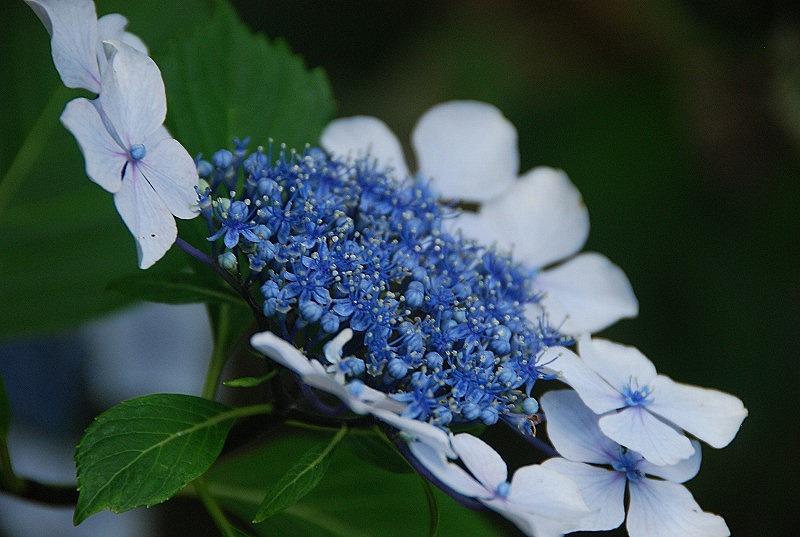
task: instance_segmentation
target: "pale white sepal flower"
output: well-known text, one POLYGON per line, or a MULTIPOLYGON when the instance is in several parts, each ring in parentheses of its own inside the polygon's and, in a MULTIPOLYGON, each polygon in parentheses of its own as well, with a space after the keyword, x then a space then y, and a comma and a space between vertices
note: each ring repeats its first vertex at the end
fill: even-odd
MULTIPOLYGON (((295 372, 303 383, 337 397, 355 413, 364 415, 377 410, 384 410, 394 414, 399 414, 405 409, 405 405, 388 397, 385 393, 370 387, 358 380, 349 382, 337 372, 329 372, 325 364, 308 357, 293 345, 269 331, 253 334, 250 341, 251 346, 269 358, 295 372)), ((334 346, 343 345, 352 336, 352 332, 347 328, 334 346)))
POLYGON ((653 364, 636 348, 615 343, 607 340, 585 336, 578 341, 579 356, 566 349, 549 350, 550 355, 558 356, 546 365, 547 371, 558 373, 560 379, 571 386, 590 409, 600 415, 599 426, 604 434, 616 442, 643 455, 648 461, 658 465, 671 465, 694 454, 695 449, 683 430, 716 448, 724 447, 733 440, 748 412, 739 398, 721 391, 674 382, 669 377, 658 374, 653 364))
POLYGON ((102 85, 102 74, 107 64, 106 54, 101 43, 105 40, 117 40, 122 41, 147 55, 147 48, 140 38, 125 30, 127 19, 119 14, 109 14, 97 19, 94 2, 90 0, 25 0, 39 18, 51 36, 51 47, 54 64, 65 86, 72 88, 82 88, 100 94, 102 85))
POLYGON ((383 392, 370 387, 358 380, 347 382, 344 376, 337 367, 331 368, 341 357, 341 349, 352 336, 352 330, 348 328, 341 332, 324 346, 325 359, 332 364, 323 364, 317 360, 309 358, 292 344, 268 331, 257 333, 251 337, 251 345, 264 355, 295 372, 303 383, 337 397, 353 412, 361 415, 370 414, 399 430, 407 442, 415 444, 424 444, 452 458, 456 456, 450 446, 449 433, 427 422, 401 417, 407 405, 393 399, 383 392))
MULTIPOLYGON (((562 171, 544 167, 536 168, 519 177, 519 159, 516 130, 495 106, 475 101, 452 101, 435 106, 422 115, 411 135, 419 167, 416 176, 432 180, 432 185, 446 198, 463 200, 480 205, 478 213, 463 212, 451 225, 463 231, 466 236, 487 244, 495 243, 506 249, 513 249, 515 257, 533 271, 535 289, 544 292, 541 304, 548 313, 550 322, 566 333, 596 332, 621 319, 638 314, 638 303, 629 282, 621 269, 600 254, 586 253, 567 260, 582 248, 588 235, 589 226, 588 213, 579 192, 562 171), (564 261, 561 266, 549 268, 552 263, 564 261)), ((325 128, 320 144, 335 155, 354 156, 372 155, 381 164, 388 164, 402 177, 408 173, 400 143, 385 123, 373 117, 360 116, 335 120, 325 128)), ((532 306, 528 313, 535 320, 543 314, 539 306, 532 306)))
POLYGON ((193 159, 179 142, 170 137, 163 125, 166 114, 166 95, 160 71, 151 58, 121 41, 105 42, 109 64, 102 77, 103 90, 94 102, 81 98, 68 102, 60 120, 75 137, 84 155, 87 175, 104 189, 114 194, 114 202, 124 222, 136 240, 140 267, 144 269, 151 266, 162 257, 175 241, 178 232, 173 216, 185 219, 193 218, 199 214, 196 190, 198 176, 193 159))
POLYGON ((671 466, 657 466, 647 461, 638 453, 624 448, 604 435, 598 426, 598 416, 584 405, 579 396, 571 390, 558 390, 545 393, 540 400, 547 419, 547 432, 553 445, 562 457, 547 460, 541 465, 572 479, 580 489, 586 503, 593 511, 567 531, 601 531, 616 528, 625 520, 625 491, 628 486, 629 500, 626 526, 630 537, 727 537, 730 533, 723 519, 712 513, 702 511, 688 490, 681 484, 695 476, 699 468, 701 456, 699 442, 691 457, 671 466))
POLYGON ((529 465, 517 469, 509 482, 505 461, 492 447, 473 435, 463 433, 451 437, 452 448, 467 470, 449 461, 441 451, 423 443, 410 444, 410 448, 415 457, 442 483, 456 492, 470 498, 474 498, 511 521, 527 535, 539 537, 554 537, 562 534, 591 512, 583 500, 577 485, 568 478, 540 465, 529 465))

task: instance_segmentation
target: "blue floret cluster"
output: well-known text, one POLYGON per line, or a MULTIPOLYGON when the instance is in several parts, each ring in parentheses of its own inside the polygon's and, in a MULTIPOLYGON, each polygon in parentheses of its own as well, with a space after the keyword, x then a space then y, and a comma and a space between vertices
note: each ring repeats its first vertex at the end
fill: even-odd
POLYGON ((443 222, 456 214, 456 209, 443 203, 427 184, 411 178, 398 178, 368 157, 349 161, 337 160, 315 147, 298 152, 281 149, 274 157, 271 149, 247 153, 246 142, 237 141, 233 151, 219 150, 209 161, 198 159, 201 206, 220 265, 233 272, 252 291, 271 330, 315 356, 325 342, 347 327, 354 333, 338 366, 348 380, 359 380, 406 404, 405 416, 441 426, 458 423, 492 424, 501 419, 518 424, 539 410, 530 390, 543 375, 536 357, 548 346, 571 343, 543 318, 528 320, 524 307, 539 300, 525 269, 506 255, 444 230, 443 222))

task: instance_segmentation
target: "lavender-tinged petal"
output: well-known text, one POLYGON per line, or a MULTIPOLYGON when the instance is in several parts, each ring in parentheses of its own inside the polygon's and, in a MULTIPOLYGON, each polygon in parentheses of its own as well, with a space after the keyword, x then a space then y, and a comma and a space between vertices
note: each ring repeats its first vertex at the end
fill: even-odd
POLYGON ((660 375, 653 383, 654 400, 648 409, 672 422, 698 438, 717 448, 725 447, 733 440, 748 412, 739 398, 721 391, 674 382, 668 377, 660 375))
POLYGON ((51 45, 54 64, 65 86, 72 88, 83 88, 95 93, 101 93, 101 73, 97 62, 98 40, 97 18, 94 3, 90 0, 26 0, 51 35, 51 45))
POLYGON ((630 484, 630 502, 626 526, 630 537, 728 537, 730 533, 724 519, 712 513, 702 511, 688 490, 682 485, 666 481, 642 479, 630 484))
POLYGON ((609 438, 622 445, 639 453, 649 461, 658 465, 670 465, 691 457, 695 452, 690 440, 674 427, 665 423, 642 407, 631 407, 601 417, 599 421, 600 428, 609 438))
POLYGON ((79 145, 84 156, 87 176, 93 181, 109 192, 114 193, 118 191, 122 185, 122 172, 128 157, 126 150, 118 145, 108 132, 94 103, 84 98, 79 98, 71 101, 67 104, 60 118, 65 127, 72 133, 79 145))

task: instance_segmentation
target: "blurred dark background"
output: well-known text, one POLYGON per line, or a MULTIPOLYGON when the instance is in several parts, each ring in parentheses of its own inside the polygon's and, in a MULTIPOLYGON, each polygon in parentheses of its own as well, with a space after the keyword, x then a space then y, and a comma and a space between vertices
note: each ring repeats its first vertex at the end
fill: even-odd
POLYGON ((639 347, 666 374, 678 380, 723 389, 741 397, 751 412, 735 442, 723 451, 705 448, 702 471, 688 486, 703 509, 723 514, 734 536, 794 534, 800 523, 796 502, 800 499, 796 386, 800 378, 798 335, 800 313, 800 18, 793 2, 728 1, 616 0, 606 2, 481 0, 455 1, 295 1, 278 3, 236 0, 243 21, 273 38, 282 37, 312 65, 326 68, 342 115, 367 114, 383 118, 406 143, 417 117, 433 104, 452 99, 477 99, 495 103, 518 128, 522 171, 541 164, 563 168, 581 191, 590 210, 592 229, 587 248, 603 252, 625 269, 641 303, 639 319, 621 322, 602 335, 639 347))

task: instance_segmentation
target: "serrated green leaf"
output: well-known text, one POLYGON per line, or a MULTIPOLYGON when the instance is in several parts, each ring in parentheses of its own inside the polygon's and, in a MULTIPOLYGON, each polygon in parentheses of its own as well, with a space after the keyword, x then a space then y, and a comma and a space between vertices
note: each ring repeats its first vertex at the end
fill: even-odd
POLYGON ((327 470, 333 450, 346 433, 344 428, 328 442, 321 443, 308 450, 303 456, 270 490, 262 502, 253 520, 254 523, 259 523, 291 506, 311 492, 321 481, 327 470))
POLYGON ((300 57, 293 55, 283 41, 269 41, 261 35, 255 35, 240 21, 231 7, 218 1, 213 18, 208 25, 197 30, 193 36, 174 41, 168 52, 157 59, 163 73, 169 100, 168 126, 175 136, 192 152, 211 152, 230 145, 233 137, 250 137, 255 144, 266 144, 271 137, 292 147, 301 147, 306 143, 315 143, 323 126, 332 118, 334 107, 329 82, 321 69, 308 70, 300 57))
POLYGON ((132 298, 170 304, 203 303, 229 304, 237 306, 247 307, 246 301, 227 289, 216 286, 212 287, 207 283, 207 279, 198 277, 194 274, 181 272, 175 273, 168 273, 149 271, 126 276, 110 283, 107 289, 119 292, 132 298))
POLYGON ((73 519, 78 524, 96 512, 106 509, 119 513, 140 506, 149 506, 165 501, 195 478, 203 474, 218 457, 234 419, 230 407, 203 398, 177 394, 157 394, 137 398, 121 403, 100 415, 87 429, 78 445, 76 456, 79 496, 73 519))

